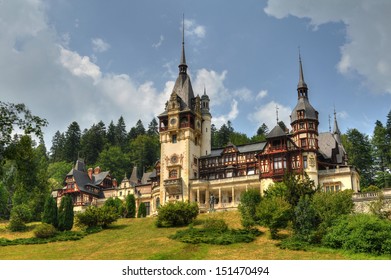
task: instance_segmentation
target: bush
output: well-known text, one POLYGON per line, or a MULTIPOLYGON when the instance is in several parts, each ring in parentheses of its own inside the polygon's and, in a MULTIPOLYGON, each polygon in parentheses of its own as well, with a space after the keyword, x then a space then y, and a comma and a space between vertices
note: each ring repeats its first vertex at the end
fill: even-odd
POLYGON ((204 229, 210 231, 218 232, 220 233, 224 232, 228 230, 228 226, 226 222, 222 219, 217 219, 209 218, 204 221, 203 226, 204 229))
POLYGON ((12 231, 23 231, 27 229, 26 223, 30 221, 32 217, 31 211, 30 210, 28 206, 24 204, 20 204, 13 207, 11 211, 10 222, 8 226, 8 229, 12 231))
POLYGON ((84 228, 88 230, 92 228, 99 227, 105 228, 118 219, 117 209, 111 206, 103 206, 99 208, 95 206, 90 206, 83 212, 77 213, 75 218, 77 227, 84 228))
POLYGON ((122 200, 117 197, 113 198, 112 196, 105 201, 104 206, 110 207, 114 207, 116 212, 118 216, 122 217, 124 215, 125 209, 124 205, 123 204, 122 200))
POLYGON ((53 237, 56 235, 57 231, 53 225, 51 224, 43 223, 39 225, 34 229, 34 233, 35 237, 40 238, 46 238, 53 237))
POLYGON ((146 206, 144 202, 141 202, 139 206, 138 213, 137 212, 137 217, 140 218, 146 217, 146 206))
POLYGON ((259 191, 255 189, 249 189, 241 195, 240 202, 238 209, 240 211, 241 217, 241 221, 242 225, 246 228, 250 228, 256 225, 258 222, 256 214, 256 209, 258 205, 261 201, 261 196, 259 191))
POLYGON ((294 210, 293 226, 295 238, 298 241, 302 241, 312 243, 317 240, 316 233, 319 223, 319 219, 317 214, 314 208, 313 203, 311 199, 308 195, 304 195, 306 196, 301 197, 297 205, 294 210))
POLYGON ((356 215, 352 215, 346 216, 337 221, 337 223, 329 229, 328 233, 324 237, 322 242, 326 247, 339 248, 357 253, 384 254, 391 254, 391 222, 389 221, 380 219, 374 215, 366 214, 358 214, 356 215))
POLYGON ((156 224, 157 227, 173 227, 184 226, 188 225, 198 216, 199 210, 197 203, 179 202, 174 203, 168 203, 163 206, 159 207, 158 214, 156 224))
POLYGON ((279 229, 287 227, 288 222, 290 221, 291 215, 291 206, 283 197, 274 196, 262 200, 256 209, 257 218, 260 224, 268 227, 270 231, 272 239, 277 238, 277 234, 279 229))

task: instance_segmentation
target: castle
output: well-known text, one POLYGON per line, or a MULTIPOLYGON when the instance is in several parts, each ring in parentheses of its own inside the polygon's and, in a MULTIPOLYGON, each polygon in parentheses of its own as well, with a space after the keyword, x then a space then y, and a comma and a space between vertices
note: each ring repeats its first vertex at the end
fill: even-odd
POLYGON ((257 189, 262 193, 273 183, 281 180, 286 172, 301 175, 305 174, 326 192, 334 192, 349 189, 359 193, 360 187, 360 178, 356 168, 347 164, 347 155, 342 144, 335 112, 333 131, 318 133, 319 122, 318 113, 309 100, 308 87, 305 81, 301 58, 299 55, 299 79, 297 87, 297 103, 291 114, 291 131, 284 131, 278 124, 267 134, 265 142, 236 146, 230 143, 223 147, 216 149, 211 149, 211 134, 212 116, 210 110, 210 100, 205 89, 201 97, 195 96, 187 69, 184 40, 182 38, 182 45, 178 76, 164 110, 158 117, 161 148, 160 157, 153 172, 147 173, 140 180, 136 175, 138 170, 133 170, 131 178, 126 178, 119 184, 112 180, 108 172, 102 172, 98 169, 86 172, 83 164, 78 161, 66 178, 63 188, 54 195, 58 198, 67 193, 73 193, 75 203, 81 210, 84 206, 101 204, 109 197, 118 197, 122 199, 129 194, 135 194, 138 206, 143 201, 147 208, 147 215, 156 214, 159 206, 169 202, 182 201, 197 202, 201 211, 208 211, 210 197, 214 197, 214 210, 229 210, 238 208, 241 194, 249 189, 257 189))

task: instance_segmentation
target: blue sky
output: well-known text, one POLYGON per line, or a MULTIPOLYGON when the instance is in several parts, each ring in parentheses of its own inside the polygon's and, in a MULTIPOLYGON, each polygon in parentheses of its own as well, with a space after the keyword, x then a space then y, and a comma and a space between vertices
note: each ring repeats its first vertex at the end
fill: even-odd
POLYGON ((298 55, 300 49, 311 104, 319 111, 320 131, 327 131, 335 107, 340 128, 343 133, 351 127, 371 136, 376 119, 384 122, 391 107, 391 36, 389 32, 391 2, 386 0, 367 1, 363 0, 327 1, 292 0, 200 1, 179 0, 159 1, 91 1, 42 0, 16 1, 0 0, 0 100, 7 102, 23 102, 36 114, 49 120, 45 140, 49 147, 55 130, 65 131, 72 121, 77 121, 83 130, 102 120, 108 125, 112 119, 115 123, 122 114, 129 130, 141 118, 145 126, 162 111, 177 77, 181 46, 182 15, 185 14, 185 45, 187 62, 195 93, 202 95, 204 86, 211 99, 213 121, 217 127, 230 120, 236 131, 252 136, 264 121, 271 129, 276 123, 276 106, 280 119, 289 124, 289 116, 297 101, 298 55))

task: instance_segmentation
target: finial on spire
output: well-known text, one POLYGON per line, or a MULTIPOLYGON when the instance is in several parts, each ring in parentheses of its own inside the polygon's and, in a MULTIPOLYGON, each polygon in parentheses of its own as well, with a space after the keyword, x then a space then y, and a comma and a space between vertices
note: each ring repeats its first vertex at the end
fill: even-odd
POLYGON ((185 29, 185 22, 184 15, 183 13, 182 28, 182 49, 180 63, 178 67, 179 67, 180 73, 186 73, 187 67, 185 55, 184 39, 185 29))
POLYGON ((328 117, 329 127, 329 132, 331 132, 331 117, 329 113, 328 117))
POLYGON ((276 105, 276 115, 277 125, 279 123, 278 110, 278 108, 279 110, 278 105, 276 105))
POLYGON ((301 55, 300 48, 299 46, 299 81, 297 87, 298 92, 298 96, 299 98, 303 97, 308 98, 308 89, 307 85, 304 80, 304 75, 303 71, 301 55))

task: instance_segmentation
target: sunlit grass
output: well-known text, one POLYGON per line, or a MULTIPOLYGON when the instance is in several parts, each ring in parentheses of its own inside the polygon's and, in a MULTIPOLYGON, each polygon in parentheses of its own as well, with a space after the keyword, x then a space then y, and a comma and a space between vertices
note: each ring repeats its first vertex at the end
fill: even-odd
MULTIPOLYGON (((364 255, 350 255, 340 251, 321 248, 305 251, 282 250, 277 245, 279 241, 271 240, 269 232, 264 228, 258 228, 264 233, 253 242, 228 245, 187 244, 167 238, 176 232, 179 228, 156 228, 155 223, 156 218, 145 218, 143 219, 121 219, 114 224, 110 228, 97 233, 91 234, 77 241, 58 242, 36 245, 20 245, 0 247, 0 259, 11 260, 59 260, 63 259, 68 260, 253 260, 257 259, 272 260, 326 260, 383 258, 364 255)), ((230 228, 241 228, 240 215, 236 210, 228 212, 219 212, 199 215, 197 221, 213 217, 226 220, 230 228)), ((7 231, 5 223, 0 223, 0 238, 14 239, 33 236, 32 232, 14 233, 7 231)))

